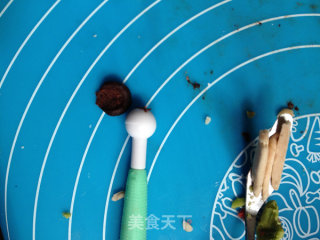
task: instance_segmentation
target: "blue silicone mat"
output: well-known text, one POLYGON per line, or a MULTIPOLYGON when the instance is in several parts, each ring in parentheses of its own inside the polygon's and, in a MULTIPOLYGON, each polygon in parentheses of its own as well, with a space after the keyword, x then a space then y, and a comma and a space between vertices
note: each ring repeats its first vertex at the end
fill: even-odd
POLYGON ((290 101, 296 106, 296 116, 281 187, 272 197, 277 200, 280 210, 280 217, 285 233, 284 239, 319 239, 320 179, 320 6, 319 0, 243 0, 208 1, 180 0, 104 0, 76 0, 38 1, 0 0, 0 212, 1 228, 5 239, 19 240, 84 239, 117 240, 119 235, 123 201, 111 202, 112 194, 124 189, 130 158, 131 143, 124 128, 125 115, 114 117, 106 116, 95 104, 95 93, 105 79, 116 78, 126 83, 132 93, 134 106, 149 105, 157 120, 157 130, 148 143, 147 161, 148 179, 148 206, 149 222, 148 239, 244 239, 244 224, 235 210, 230 208, 232 199, 243 194, 245 178, 254 149, 259 130, 271 127, 278 111, 290 101), (184 217, 192 222, 194 230, 190 233, 181 230, 184 217), (249 110, 256 113, 254 118, 248 119, 245 113, 249 110), (69 220, 61 215, 66 210, 73 214, 69 220), (186 79, 200 84, 200 88, 194 88, 186 79), (250 143, 243 138, 243 133, 250 133, 250 143), (204 124, 206 116, 212 117, 209 125, 204 124))

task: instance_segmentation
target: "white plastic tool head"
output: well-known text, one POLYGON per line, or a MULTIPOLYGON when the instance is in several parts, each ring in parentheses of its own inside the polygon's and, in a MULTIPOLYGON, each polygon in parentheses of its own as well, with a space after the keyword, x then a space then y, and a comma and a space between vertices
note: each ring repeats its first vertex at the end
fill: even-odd
POLYGON ((156 127, 156 121, 154 116, 149 110, 137 108, 131 111, 128 115, 125 122, 126 127, 127 131, 132 138, 132 145, 131 164, 131 168, 136 169, 145 169, 146 159, 147 139, 152 136, 155 131, 156 127))
POLYGON ((134 138, 142 138, 146 139, 152 136, 155 131, 156 127, 156 122, 155 118, 151 112, 152 111, 137 108, 137 109, 132 110, 128 115, 125 123, 128 134, 134 138))

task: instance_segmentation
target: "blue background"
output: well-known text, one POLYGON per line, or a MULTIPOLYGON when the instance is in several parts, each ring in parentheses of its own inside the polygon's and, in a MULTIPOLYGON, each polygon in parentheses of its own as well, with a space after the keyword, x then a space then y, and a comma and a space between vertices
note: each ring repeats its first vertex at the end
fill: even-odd
MULTIPOLYGON (((0 100, 0 211, 1 227, 4 237, 8 238, 5 214, 5 187, 7 174, 7 216, 10 239, 67 239, 69 220, 62 217, 62 212, 70 210, 72 196, 80 164, 84 160, 75 197, 71 233, 72 239, 103 239, 104 219, 105 208, 108 203, 105 233, 105 239, 118 239, 123 201, 111 202, 111 195, 124 188, 130 157, 130 140, 119 155, 127 136, 124 126, 125 115, 117 117, 101 116, 102 112, 95 104, 95 93, 106 77, 112 76, 122 81, 142 57, 171 31, 200 12, 221 2, 217 1, 163 0, 158 2, 143 0, 108 0, 77 33, 63 50, 35 93, 36 87, 57 54, 71 35, 102 1, 93 0, 29 1, 14 0, 0 19, 0 75, 1 79, 0 100), (33 238, 33 222, 36 193, 42 166, 43 171, 37 204, 35 234, 33 238), (31 35, 13 62, 13 58, 29 34, 38 22, 56 2, 55 6, 31 35), (34 97, 21 124, 21 119, 33 93, 34 97), (92 65, 99 55, 110 44, 97 63, 92 65), (12 145, 20 122, 21 126, 14 146, 12 145), (5 78, 3 77, 11 61, 13 63, 5 78), (11 149, 12 153, 9 172, 7 168, 11 149), (93 70, 83 78, 91 65, 93 70), (140 14, 153 3, 147 12, 140 14), (139 14, 138 20, 130 23, 139 14), (115 171, 118 157, 120 161, 115 171)), ((230 165, 238 154, 247 144, 240 133, 247 130, 254 139, 260 129, 272 126, 278 110, 290 100, 300 108, 296 115, 301 115, 319 112, 320 68, 320 46, 283 51, 257 60, 233 72, 214 85, 190 107, 168 136, 167 133, 186 106, 210 83, 231 69, 248 60, 269 52, 289 47, 320 44, 320 2, 316 0, 293 1, 289 0, 272 1, 264 0, 231 0, 206 12, 181 28, 164 41, 147 57, 126 82, 134 97, 134 106, 143 106, 171 74, 193 55, 212 42, 225 35, 249 24, 254 25, 219 42, 201 53, 177 72, 149 104, 157 120, 157 130, 148 143, 147 166, 148 171, 161 144, 165 143, 155 163, 149 183, 149 202, 148 211, 163 220, 162 215, 192 215, 193 233, 185 233, 181 227, 181 219, 176 218, 175 230, 148 230, 148 239, 208 239, 210 235, 210 225, 212 206, 221 181, 230 165), (187 75, 192 81, 200 83, 200 89, 194 89, 186 80, 187 75), (256 111, 256 116, 248 121, 246 110, 256 111), (257 22, 281 16, 281 19, 260 24, 257 22), (311 16, 285 17, 294 14, 308 14, 319 13, 311 16), (203 123, 207 115, 211 116, 212 121, 208 126, 203 123)), ((1 10, 8 1, 1 1, 1 10)))

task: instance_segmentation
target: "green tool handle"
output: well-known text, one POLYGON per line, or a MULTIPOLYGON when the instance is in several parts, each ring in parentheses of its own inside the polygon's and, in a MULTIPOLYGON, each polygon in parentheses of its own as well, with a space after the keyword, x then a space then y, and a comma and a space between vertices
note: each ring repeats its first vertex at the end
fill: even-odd
POLYGON ((146 228, 147 206, 147 175, 145 170, 130 169, 128 175, 125 194, 123 213, 121 227, 120 240, 146 240, 146 228))

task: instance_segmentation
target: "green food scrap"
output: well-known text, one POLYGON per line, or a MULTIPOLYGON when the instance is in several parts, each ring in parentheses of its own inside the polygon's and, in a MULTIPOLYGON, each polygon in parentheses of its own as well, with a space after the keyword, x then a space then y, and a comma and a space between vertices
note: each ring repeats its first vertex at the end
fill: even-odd
POLYGON ((71 217, 71 213, 69 212, 64 212, 62 213, 63 217, 66 217, 64 218, 69 219, 71 217))
POLYGON ((238 208, 243 207, 245 204, 245 198, 236 198, 232 203, 231 208, 235 209, 238 208))
POLYGON ((247 117, 249 118, 253 118, 255 116, 255 112, 251 111, 246 111, 247 117))
POLYGON ((257 240, 280 240, 284 235, 284 231, 281 225, 281 223, 279 219, 279 210, 276 201, 273 200, 268 202, 264 208, 260 219, 257 225, 257 240))
POLYGON ((247 213, 246 216, 247 220, 251 220, 252 216, 251 214, 247 213))
POLYGON ((253 192, 253 186, 252 184, 249 188, 250 191, 253 192))

